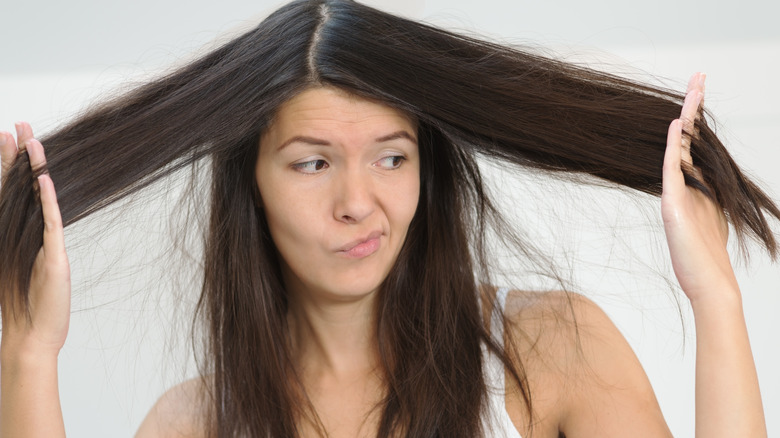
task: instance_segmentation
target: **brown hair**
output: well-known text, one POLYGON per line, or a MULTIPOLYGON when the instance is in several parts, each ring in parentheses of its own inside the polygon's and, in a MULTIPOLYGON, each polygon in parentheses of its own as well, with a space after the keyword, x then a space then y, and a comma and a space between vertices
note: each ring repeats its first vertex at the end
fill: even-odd
MULTIPOLYGON (((586 174, 657 196, 661 193, 661 170, 669 122, 680 115, 682 95, 393 16, 347 0, 300 0, 282 7, 252 30, 178 70, 103 105, 41 140, 47 146, 48 168, 57 185, 64 223, 68 225, 198 160, 210 159, 212 182, 204 263, 205 274, 198 312, 207 322, 209 376, 214 436, 297 436, 297 421, 313 412, 301 401, 302 387, 292 371, 286 324, 287 299, 277 257, 261 208, 256 207, 254 170, 259 136, 281 104, 310 85, 327 85, 398 108, 418 119, 421 162, 420 203, 398 260, 380 290, 376 312, 376 337, 387 384, 378 436, 443 437, 480 437, 486 397, 481 344, 500 356, 513 376, 531 413, 531 396, 525 384, 521 360, 509 356, 484 327, 479 308, 479 284, 491 284, 485 237, 490 227, 512 240, 484 188, 477 161, 481 156, 523 167, 565 174, 586 174)), ((703 117, 692 145, 693 160, 702 171, 701 183, 686 170, 686 183, 710 196, 724 209, 739 238, 756 237, 775 258, 778 247, 764 213, 780 218, 780 209, 739 169, 703 117)), ((26 310, 31 267, 41 243, 42 219, 26 154, 22 154, 10 171, 0 194, 0 284, 4 284, 2 302, 26 310)))

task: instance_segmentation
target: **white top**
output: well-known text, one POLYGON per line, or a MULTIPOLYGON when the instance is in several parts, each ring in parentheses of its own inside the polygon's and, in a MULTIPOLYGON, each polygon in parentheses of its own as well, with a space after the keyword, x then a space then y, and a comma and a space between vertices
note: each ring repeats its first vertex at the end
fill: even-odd
MULTIPOLYGON (((506 410, 505 397, 506 392, 505 381, 505 371, 503 363, 483 345, 482 349, 484 360, 484 367, 485 379, 488 391, 488 416, 482 420, 487 437, 494 438, 522 438, 512 422, 506 410)), ((491 316, 491 334, 498 344, 503 346, 503 320, 499 311, 494 311, 491 316)), ((505 306, 508 289, 499 289, 496 296, 496 307, 502 311, 505 306)))

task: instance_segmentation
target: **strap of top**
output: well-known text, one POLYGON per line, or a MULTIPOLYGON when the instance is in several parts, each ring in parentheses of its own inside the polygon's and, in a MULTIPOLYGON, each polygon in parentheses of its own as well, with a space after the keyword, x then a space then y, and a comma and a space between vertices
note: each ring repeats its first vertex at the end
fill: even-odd
MULTIPOLYGON (((491 334, 494 340, 502 349, 504 345, 504 331, 503 310, 505 307, 508 289, 502 288, 497 291, 493 310, 491 314, 490 328, 491 334)), ((505 393, 505 375, 503 363, 496 357, 492 354, 487 354, 485 366, 487 373, 489 387, 495 392, 505 393)), ((503 397, 500 398, 503 403, 503 397)))
MULTIPOLYGON (((488 400, 489 410, 485 425, 490 438, 522 438, 514 426, 506 411, 505 396, 506 392, 505 379, 505 371, 503 363, 494 355, 488 352, 483 345, 485 378, 488 391, 488 400)), ((509 289, 502 288, 497 291, 493 311, 491 315, 490 328, 491 334, 495 342, 503 348, 504 330, 503 311, 506 306, 506 301, 509 289)))
POLYGON ((505 288, 500 288, 496 293, 495 303, 491 317, 491 322, 490 326, 492 335, 495 341, 502 347, 504 346, 503 337, 504 332, 503 311, 506 306, 506 301, 509 289, 505 288))

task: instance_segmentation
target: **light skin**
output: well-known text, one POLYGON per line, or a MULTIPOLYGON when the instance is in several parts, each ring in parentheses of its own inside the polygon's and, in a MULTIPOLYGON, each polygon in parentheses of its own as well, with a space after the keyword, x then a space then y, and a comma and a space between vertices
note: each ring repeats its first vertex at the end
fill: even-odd
POLYGON ((416 139, 416 126, 409 118, 390 108, 352 97, 334 89, 316 88, 304 92, 283 105, 270 128, 262 136, 256 170, 256 178, 271 236, 280 255, 284 279, 291 303, 290 319, 294 339, 302 354, 309 349, 308 341, 314 340, 318 351, 317 363, 326 363, 335 370, 345 358, 328 350, 351 350, 355 342, 365 348, 372 339, 365 338, 370 322, 374 294, 390 270, 405 240, 407 230, 417 207, 419 192, 419 158, 416 139))
MULTIPOLYGON (((319 415, 332 437, 370 436, 374 420, 364 421, 367 409, 381 394, 381 382, 377 381, 371 331, 371 311, 375 292, 396 259, 416 206, 419 189, 419 159, 413 121, 390 108, 330 89, 310 89, 284 105, 261 141, 256 177, 273 239, 284 262, 284 278, 291 297, 290 323, 296 360, 319 415)), ((697 332, 696 385, 696 437, 766 436, 760 393, 741 306, 741 296, 726 249, 728 235, 723 214, 710 200, 684 184, 681 166, 694 165, 682 129, 689 131, 703 97, 703 74, 692 77, 681 117, 670 124, 663 173, 662 213, 673 266, 681 287, 691 301, 697 332)), ((575 296, 574 305, 579 331, 577 340, 571 325, 559 322, 568 316, 566 299, 556 293, 530 295, 513 292, 506 310, 511 329, 522 330, 529 337, 517 337, 535 402, 535 436, 556 438, 561 430, 569 437, 670 436, 648 380, 627 343, 603 312, 585 298, 575 296)), ((39 178, 45 225, 43 246, 35 265, 31 287, 32 319, 18 318, 3 305, 2 376, 0 431, 3 437, 64 437, 57 385, 56 358, 67 334, 70 291, 67 260, 54 187, 47 174, 39 178)), ((205 405, 197 405, 200 382, 191 380, 165 393, 138 430, 141 437, 204 436, 200 421, 205 405)), ((34 167, 45 161, 42 145, 34 140, 29 124, 18 125, 16 141, 10 133, 0 133, 3 171, 17 159, 17 143, 26 147, 34 167)), ((511 385, 506 398, 509 415, 524 437, 531 423, 511 385)))
POLYGON ((309 396, 328 429, 338 436, 355 436, 361 433, 362 419, 380 396, 371 328, 375 294, 397 257, 416 209, 419 195, 419 160, 415 124, 406 116, 388 107, 353 97, 330 88, 313 88, 298 95, 282 106, 270 128, 262 135, 256 170, 256 178, 271 236, 281 257, 283 275, 290 302, 289 322, 296 364, 309 396))

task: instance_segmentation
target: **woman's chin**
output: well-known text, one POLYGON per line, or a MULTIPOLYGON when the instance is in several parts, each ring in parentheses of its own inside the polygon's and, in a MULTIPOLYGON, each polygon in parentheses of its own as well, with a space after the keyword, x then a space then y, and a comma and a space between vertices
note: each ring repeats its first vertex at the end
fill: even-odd
POLYGON ((379 288, 379 283, 371 283, 369 284, 350 284, 345 287, 343 286, 321 290, 319 295, 324 299, 336 302, 341 302, 345 303, 361 301, 367 299, 373 299, 373 296, 379 288))
POLYGON ((315 302, 321 304, 333 303, 334 304, 355 302, 359 302, 368 299, 372 300, 375 293, 381 285, 381 278, 374 279, 358 278, 347 278, 342 281, 332 278, 328 282, 319 284, 313 283, 298 283, 296 286, 288 285, 288 293, 297 296, 297 300, 315 302))

